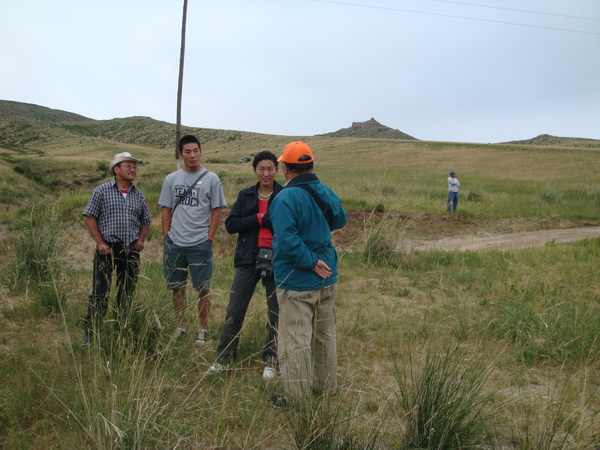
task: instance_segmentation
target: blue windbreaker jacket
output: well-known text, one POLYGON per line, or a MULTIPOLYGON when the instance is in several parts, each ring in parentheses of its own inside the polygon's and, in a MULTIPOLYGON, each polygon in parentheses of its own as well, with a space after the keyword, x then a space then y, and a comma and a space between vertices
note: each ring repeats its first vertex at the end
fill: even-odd
POLYGON ((273 241, 275 282, 278 288, 300 291, 316 290, 337 283, 337 254, 331 239, 331 231, 341 228, 347 223, 347 215, 338 196, 328 187, 320 182, 316 175, 311 173, 300 175, 290 180, 273 201, 269 209, 274 233, 273 241), (331 210, 333 219, 331 229, 320 208, 308 192, 294 186, 304 183, 309 184, 315 192, 331 210), (331 268, 332 276, 324 280, 313 272, 318 259, 322 260, 331 268))

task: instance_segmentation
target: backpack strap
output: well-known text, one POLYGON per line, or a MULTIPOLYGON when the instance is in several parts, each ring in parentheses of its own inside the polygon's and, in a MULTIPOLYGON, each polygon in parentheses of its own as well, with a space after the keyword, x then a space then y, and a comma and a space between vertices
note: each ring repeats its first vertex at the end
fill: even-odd
POLYGON ((171 210, 171 216, 173 216, 175 210, 178 205, 189 195, 192 190, 194 186, 196 186, 201 179, 210 171, 207 170, 201 174, 188 188, 181 197, 179 197, 173 206, 171 210))
POLYGON ((298 184, 292 186, 297 187, 302 189, 309 193, 316 203, 321 210, 330 228, 334 227, 333 226, 333 218, 331 209, 330 209, 316 193, 310 185, 306 184, 298 184))

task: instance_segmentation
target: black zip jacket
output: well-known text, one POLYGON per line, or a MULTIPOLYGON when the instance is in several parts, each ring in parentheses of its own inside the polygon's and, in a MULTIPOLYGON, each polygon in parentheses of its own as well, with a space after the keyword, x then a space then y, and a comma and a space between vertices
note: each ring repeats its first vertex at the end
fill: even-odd
MULTIPOLYGON (((260 227, 257 216, 258 212, 258 189, 259 183, 253 186, 240 191, 232 209, 225 222, 226 229, 229 234, 239 233, 234 259, 234 267, 256 263, 256 251, 258 247, 258 231, 260 227)), ((268 210, 262 221, 262 226, 273 231, 268 210)), ((271 202, 283 187, 276 181, 274 181, 274 191, 269 200, 269 207, 271 202)))

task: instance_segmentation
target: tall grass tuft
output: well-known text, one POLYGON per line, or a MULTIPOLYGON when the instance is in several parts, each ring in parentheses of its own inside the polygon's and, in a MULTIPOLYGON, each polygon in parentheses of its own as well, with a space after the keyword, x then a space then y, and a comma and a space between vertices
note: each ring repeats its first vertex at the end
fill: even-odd
POLYGON ((318 449, 339 450, 366 450, 379 448, 381 421, 375 428, 370 430, 365 435, 358 425, 357 416, 350 406, 344 405, 337 397, 314 397, 305 409, 299 410, 291 409, 286 411, 288 422, 287 432, 296 448, 300 450, 318 449))
POLYGON ((11 242, 6 244, 11 260, 6 274, 8 283, 15 291, 32 291, 35 299, 42 309, 49 312, 57 312, 60 308, 60 303, 65 300, 67 295, 65 282, 66 274, 63 258, 65 249, 61 237, 60 226, 57 216, 53 210, 38 216, 34 214, 33 207, 24 226, 11 242))
MULTIPOLYGON (((165 334, 161 322, 166 313, 161 295, 149 295, 144 291, 135 299, 127 316, 112 320, 108 314, 103 326, 95 332, 93 344, 81 350, 74 346, 69 354, 72 360, 71 377, 76 388, 74 392, 51 390, 68 412, 72 427, 77 431, 85 445, 91 448, 167 448, 176 447, 186 440, 190 430, 185 428, 183 418, 197 416, 199 410, 206 409, 205 398, 199 391, 200 381, 182 396, 180 390, 181 381, 190 375, 181 356, 182 349, 165 334)), ((200 427, 190 435, 202 435, 200 427)))
POLYGON ((559 197, 558 193, 554 191, 543 191, 539 196, 541 201, 547 203, 553 203, 557 201, 559 197))
MULTIPOLYGON (((142 448, 166 445, 170 435, 174 430, 173 424, 186 408, 185 402, 174 402, 174 388, 173 383, 177 378, 171 370, 165 370, 156 359, 150 358, 130 347, 130 351, 116 356, 116 352, 92 359, 93 364, 92 373, 83 374, 84 367, 79 367, 78 389, 81 393, 81 407, 76 411, 70 412, 79 426, 83 438, 91 448, 142 448)), ((94 351, 102 351, 99 347, 94 351)))
POLYGON ((397 360, 395 374, 399 389, 398 396, 399 404, 405 413, 406 426, 404 444, 406 448, 433 449, 446 449, 469 448, 483 443, 491 439, 489 435, 493 426, 494 414, 492 394, 484 392, 484 387, 492 372, 492 368, 481 361, 468 361, 458 357, 458 345, 442 354, 433 354, 429 348, 422 363, 413 365, 412 354, 407 366, 401 367, 397 360))
MULTIPOLYGON (((528 411, 537 412, 537 414, 527 414, 524 424, 512 427, 513 433, 512 440, 517 443, 518 448, 525 450, 544 449, 598 449, 600 442, 600 434, 597 430, 597 417, 599 412, 590 407, 600 391, 600 386, 594 381, 590 380, 586 374, 581 377, 573 373, 569 373, 557 384, 551 384, 544 388, 545 392, 535 388, 519 393, 515 402, 515 408, 528 411), (578 399, 573 407, 573 398, 578 399)), ((593 363, 598 361, 595 354, 588 362, 593 363)))
POLYGON ((506 338, 521 348, 522 356, 525 363, 530 364, 551 359, 559 361, 584 361, 588 356, 591 349, 597 350, 600 333, 600 310, 596 308, 583 308, 570 298, 565 301, 561 299, 556 300, 540 299, 528 290, 512 299, 500 296, 496 301, 493 320, 489 324, 488 329, 502 338, 506 338))
POLYGON ((408 222, 393 218, 389 216, 384 216, 379 222, 372 214, 365 222, 364 240, 362 254, 364 262, 370 265, 386 265, 394 267, 398 266, 402 260, 403 255, 398 252, 399 245, 404 234, 404 231, 409 224, 408 222))
POLYGON ((467 202, 481 202, 483 199, 483 195, 484 194, 479 191, 473 190, 469 190, 471 191, 467 191, 464 195, 464 200, 467 202))

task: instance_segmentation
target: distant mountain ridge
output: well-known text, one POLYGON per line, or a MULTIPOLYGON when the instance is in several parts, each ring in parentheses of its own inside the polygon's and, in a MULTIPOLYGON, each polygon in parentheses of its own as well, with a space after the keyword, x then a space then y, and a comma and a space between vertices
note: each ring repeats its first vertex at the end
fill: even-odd
MULTIPOLYGON (((160 121, 147 117, 139 117, 119 118, 107 120, 95 120, 80 115, 31 104, 0 100, 0 146, 15 148, 27 148, 39 141, 46 141, 71 137, 102 137, 121 143, 146 144, 166 148, 175 146, 175 124, 160 121)), ((259 136, 259 133, 243 132, 231 130, 223 130, 182 126, 182 134, 194 134, 203 142, 207 142, 223 140, 238 140, 250 136, 259 136)))
POLYGON ((339 131, 319 135, 322 136, 340 137, 363 138, 388 139, 416 140, 417 139, 396 129, 391 128, 381 124, 373 118, 369 120, 364 122, 353 122, 351 127, 338 130, 339 131))
MULTIPOLYGON (((4 100, 0 100, 0 144, 9 147, 28 147, 40 139, 45 141, 72 136, 89 136, 102 137, 123 143, 146 144, 165 148, 174 146, 175 124, 139 116, 106 120, 94 120, 78 114, 31 104, 4 100)), ((364 122, 353 122, 351 127, 317 136, 353 138, 418 140, 413 137, 396 129, 389 128, 372 118, 364 122)), ((580 138, 559 137, 542 134, 532 139, 505 142, 501 144, 520 145, 530 145, 583 148, 600 148, 600 140, 580 138)), ((253 136, 268 136, 261 133, 182 126, 182 134, 196 134, 202 142, 241 140, 253 136)))

